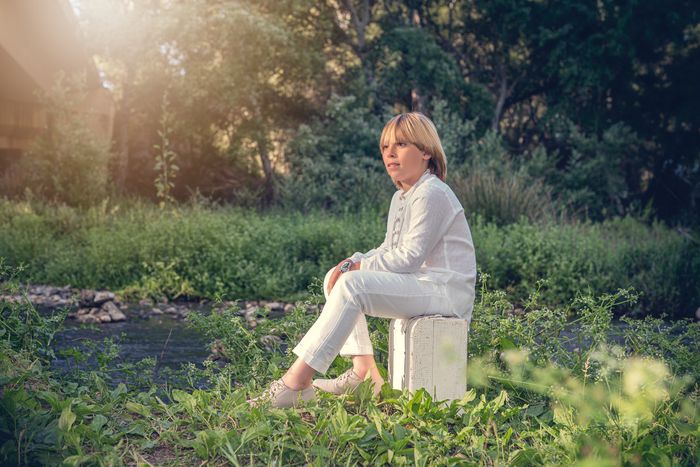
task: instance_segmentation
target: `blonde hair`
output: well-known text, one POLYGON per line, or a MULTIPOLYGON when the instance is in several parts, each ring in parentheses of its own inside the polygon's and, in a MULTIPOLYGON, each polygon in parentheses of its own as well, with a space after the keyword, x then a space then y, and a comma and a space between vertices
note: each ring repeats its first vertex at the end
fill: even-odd
MULTIPOLYGON (((391 144, 397 140, 397 131, 401 134, 401 140, 413 144, 422 151, 430 155, 431 159, 428 162, 428 169, 441 180, 445 182, 447 170, 446 165, 446 157, 436 128, 433 122, 423 114, 419 112, 410 112, 397 115, 387 122, 381 134, 379 144, 381 154, 382 148, 385 144, 391 144)), ((397 181, 393 181, 397 188, 402 188, 401 183, 397 181)))

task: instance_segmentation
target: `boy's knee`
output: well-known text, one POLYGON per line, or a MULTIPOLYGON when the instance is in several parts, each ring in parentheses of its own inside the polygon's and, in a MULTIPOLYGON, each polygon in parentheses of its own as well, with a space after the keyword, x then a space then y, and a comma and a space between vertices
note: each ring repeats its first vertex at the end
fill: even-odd
POLYGON ((340 286, 349 290, 349 291, 356 292, 362 290, 363 279, 360 271, 348 271, 348 272, 341 274, 336 283, 336 286, 340 286))
POLYGON ((326 299, 327 301, 328 299, 328 294, 327 289, 330 278, 335 268, 331 268, 326 274, 323 281, 323 292, 326 299))
POLYGON ((360 271, 350 271, 341 275, 336 283, 336 287, 338 287, 347 300, 351 300, 360 306, 362 312, 366 313, 369 308, 369 301, 366 280, 366 275, 360 271))

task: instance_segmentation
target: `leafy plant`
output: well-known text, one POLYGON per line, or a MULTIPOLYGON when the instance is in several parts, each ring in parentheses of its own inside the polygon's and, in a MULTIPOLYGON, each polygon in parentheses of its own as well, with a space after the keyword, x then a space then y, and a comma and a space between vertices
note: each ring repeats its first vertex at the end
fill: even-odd
POLYGON ((161 209, 175 201, 171 193, 179 167, 176 165, 177 155, 172 148, 171 138, 173 131, 173 120, 174 116, 170 110, 170 106, 167 92, 164 92, 161 107, 160 127, 158 131, 160 142, 153 147, 156 151, 155 162, 155 168, 157 176, 154 182, 156 189, 156 194, 161 209))

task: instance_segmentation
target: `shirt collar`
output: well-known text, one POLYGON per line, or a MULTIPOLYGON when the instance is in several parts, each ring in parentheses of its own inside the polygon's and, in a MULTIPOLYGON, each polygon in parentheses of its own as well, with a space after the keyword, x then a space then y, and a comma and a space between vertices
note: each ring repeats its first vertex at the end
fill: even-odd
POLYGON ((401 191, 400 198, 403 200, 408 196, 414 192, 416 188, 417 187, 424 181, 432 175, 430 171, 430 169, 426 169, 426 170, 416 182, 408 191, 404 192, 402 188, 398 190, 401 191))

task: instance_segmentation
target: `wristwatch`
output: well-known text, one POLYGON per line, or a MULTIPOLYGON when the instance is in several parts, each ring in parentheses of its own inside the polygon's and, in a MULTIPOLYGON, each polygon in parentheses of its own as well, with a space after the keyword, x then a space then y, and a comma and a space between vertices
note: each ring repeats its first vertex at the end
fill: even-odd
POLYGON ((343 262, 340 267, 340 271, 341 273, 345 273, 348 272, 353 265, 355 263, 351 260, 346 260, 348 261, 343 262))

